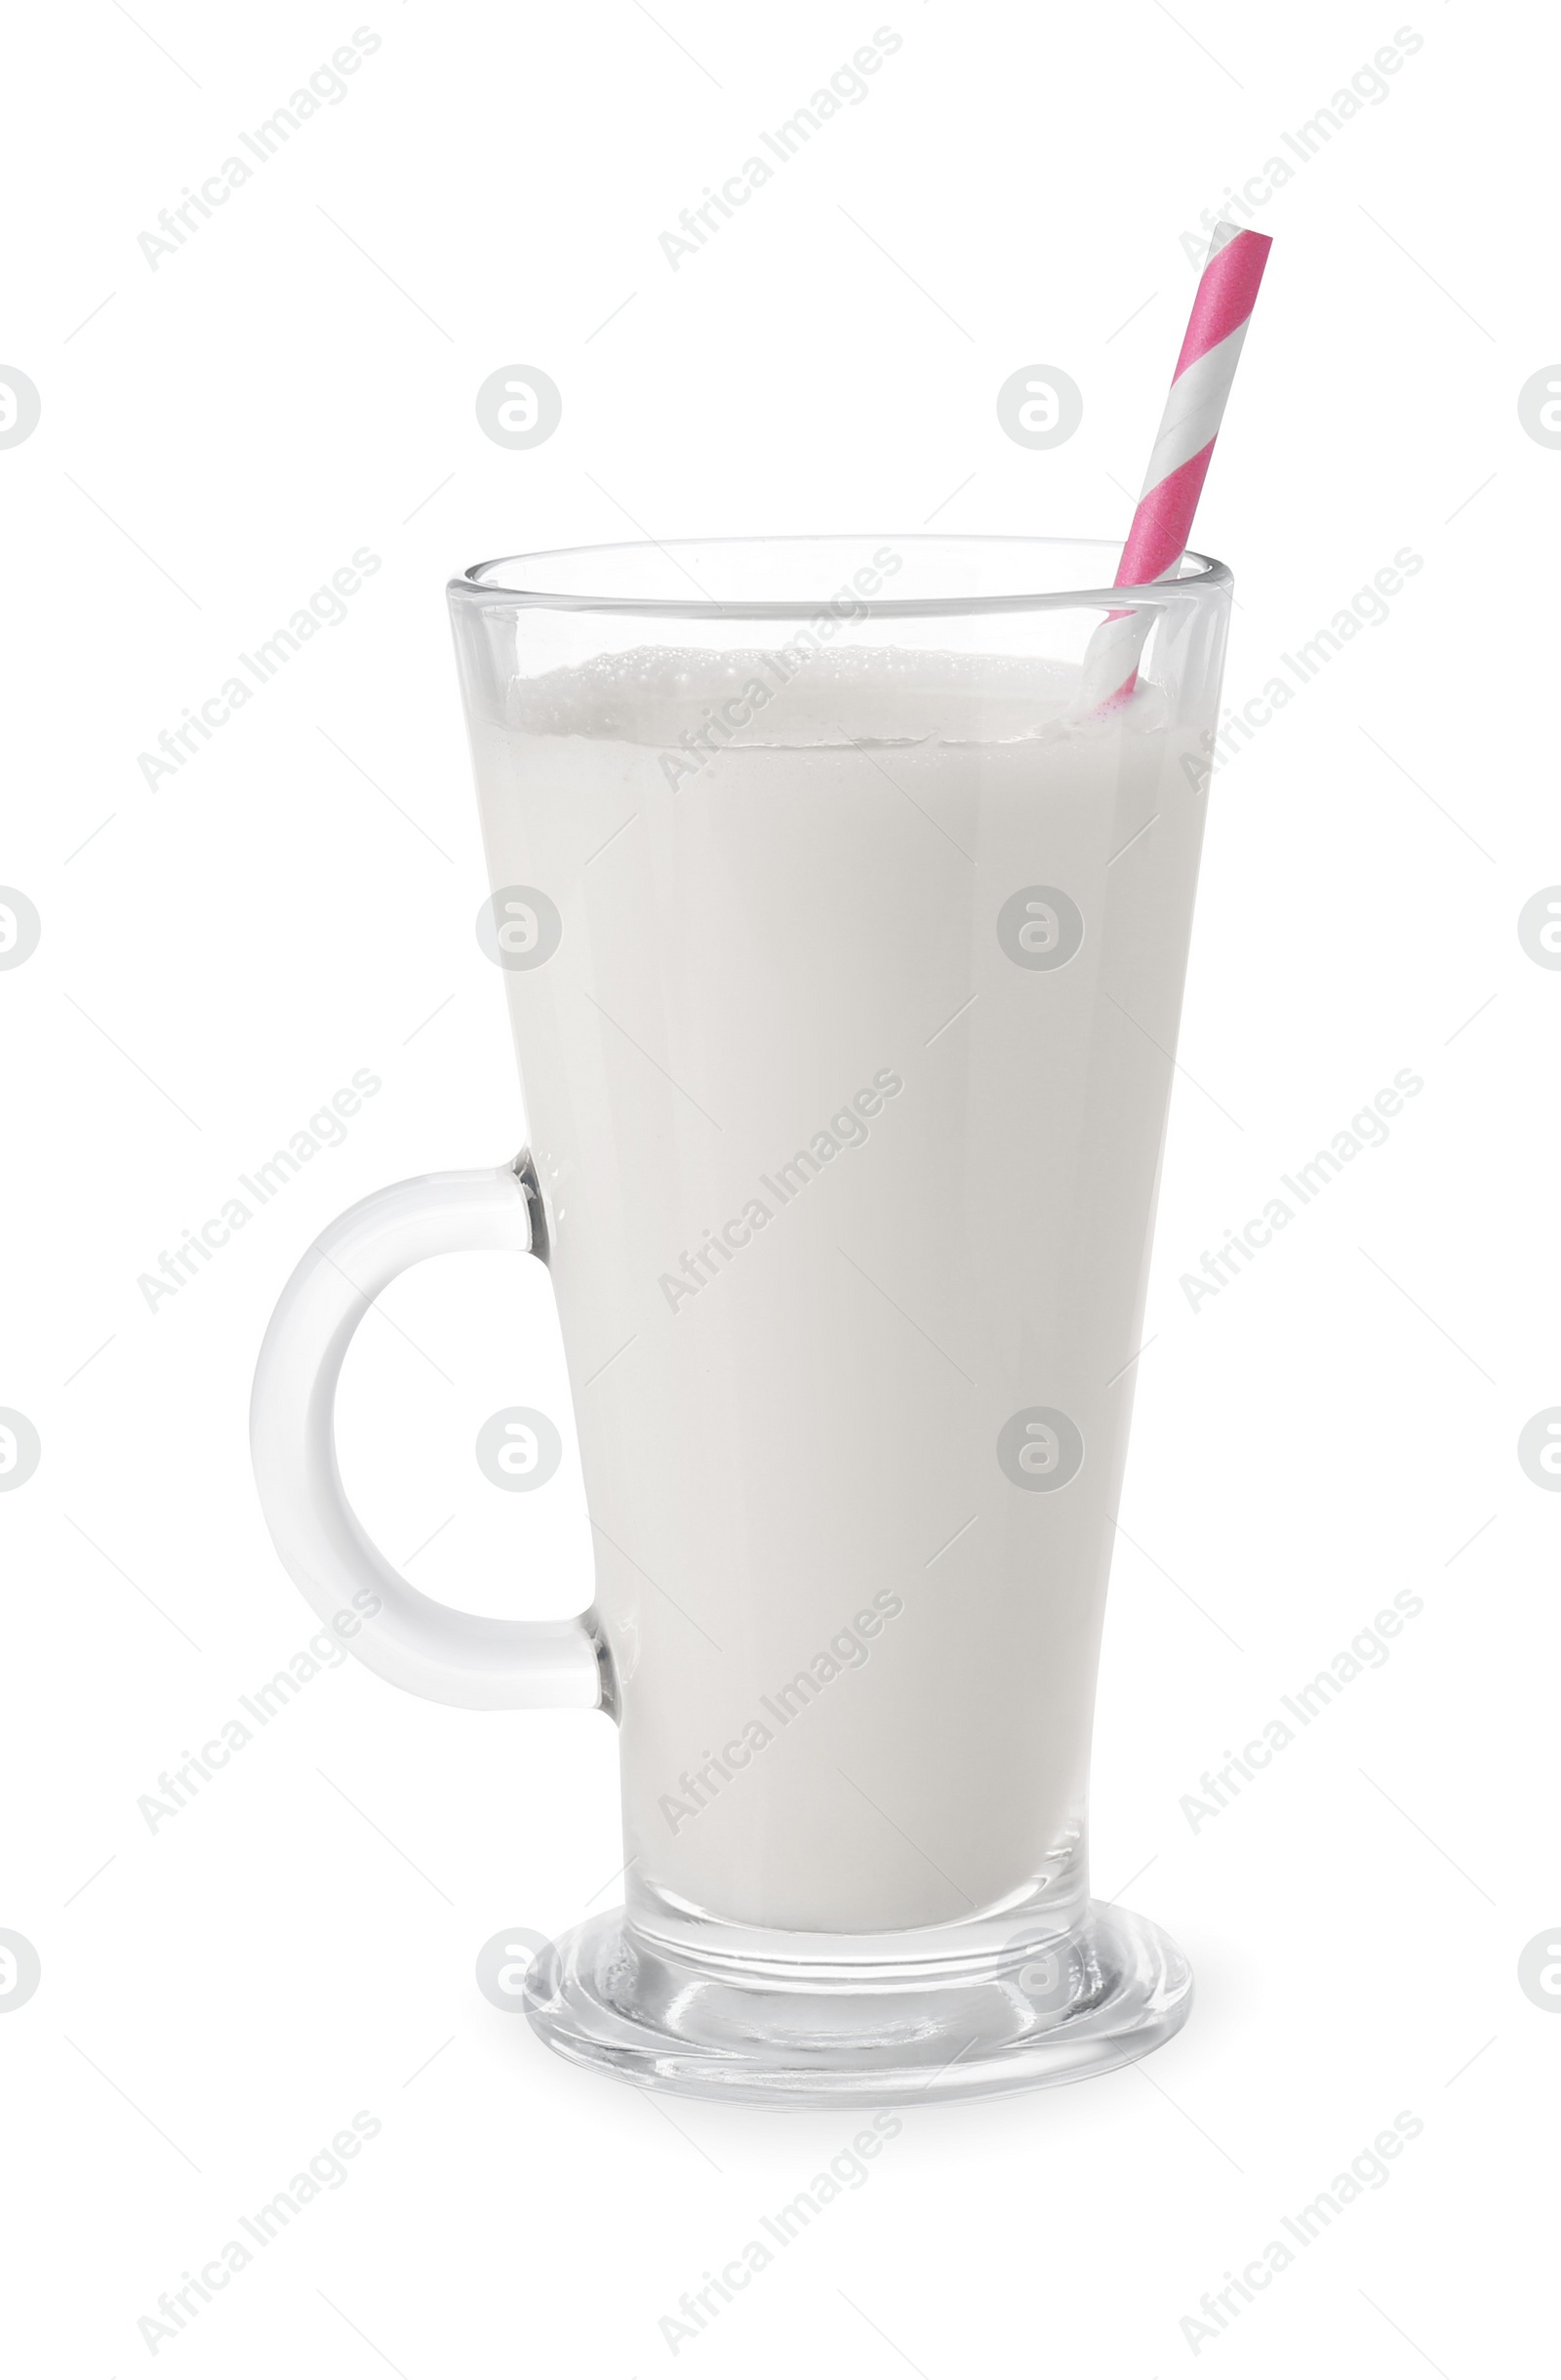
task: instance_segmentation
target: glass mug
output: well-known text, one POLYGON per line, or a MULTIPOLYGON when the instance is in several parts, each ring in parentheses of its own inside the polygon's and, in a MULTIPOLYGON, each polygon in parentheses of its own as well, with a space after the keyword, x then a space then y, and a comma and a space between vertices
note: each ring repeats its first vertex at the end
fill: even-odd
POLYGON ((351 1648, 385 1678, 451 1705, 603 1709, 620 1728, 626 1903, 539 1953, 527 1979, 526 2013, 543 2040, 577 2062, 689 2094, 796 2103, 966 2096, 1064 2079, 1142 2056, 1185 2021, 1192 1983, 1181 1953, 1150 1922, 1087 1897, 1086 1790, 1099 1641, 1127 1439, 1232 582, 1223 565, 1193 555, 1149 587, 1111 588, 1112 544, 890 536, 634 545, 485 562, 449 588, 492 887, 480 933, 508 991, 532 1142, 512 1165, 409 1181, 361 1202, 326 1231, 287 1284, 259 1359, 251 1431, 261 1504, 282 1561, 322 1618, 370 1588, 379 1602, 351 1648), (553 1277, 596 1553, 597 1601, 575 1620, 527 1624, 450 1611, 395 1573, 346 1505, 334 1449, 333 1399, 347 1342, 378 1292, 421 1257, 490 1247, 536 1255, 553 1277), (1079 671, 1093 627, 1123 610, 1142 616, 1137 691, 1113 709, 1085 709, 1079 671))

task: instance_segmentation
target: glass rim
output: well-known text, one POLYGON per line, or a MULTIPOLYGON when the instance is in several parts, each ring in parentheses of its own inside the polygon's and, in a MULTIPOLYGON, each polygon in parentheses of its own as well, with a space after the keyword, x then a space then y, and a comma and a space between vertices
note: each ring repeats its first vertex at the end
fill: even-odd
MULTIPOLYGON (((993 535, 838 533, 800 535, 620 541, 504 555, 474 564, 447 584, 451 603, 493 602, 523 608, 673 619, 808 621, 839 609, 841 589, 803 600, 568 592, 519 581, 548 577, 537 565, 659 551, 680 569, 677 554, 717 547, 783 547, 813 545, 874 547, 1095 547, 1108 560, 1122 551, 1121 540, 993 535)), ((877 593, 851 596, 852 617, 895 619, 971 616, 1081 608, 1168 610, 1179 602, 1229 589, 1234 583, 1228 565, 1189 547, 1180 558, 1178 576, 1131 586, 1109 585, 1004 593, 911 596, 877 593)))

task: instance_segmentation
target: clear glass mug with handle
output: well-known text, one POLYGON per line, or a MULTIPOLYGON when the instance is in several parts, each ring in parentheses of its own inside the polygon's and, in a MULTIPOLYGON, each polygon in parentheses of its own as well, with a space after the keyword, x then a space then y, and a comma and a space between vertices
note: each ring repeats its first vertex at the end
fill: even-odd
POLYGON ((1151 587, 1113 589, 1114 545, 1043 540, 878 537, 631 545, 512 558, 472 568, 449 591, 492 887, 481 933, 508 992, 532 1140, 513 1164, 401 1183, 351 1209, 304 1256, 271 1321, 255 1385, 252 1445, 265 1517, 286 1568, 324 1618, 370 1587, 379 1606, 351 1649, 394 1683, 470 1709, 572 1706, 608 1712, 620 1730, 626 1906, 579 1927, 533 1962, 526 2010, 541 2037, 578 2062, 689 2093, 797 2103, 973 2095, 1066 2078, 1141 2056, 1184 2021, 1191 1996, 1185 1959, 1152 1923, 1088 1898, 1085 1811, 1098 1650, 1127 1440, 1231 588, 1224 566, 1194 555, 1151 587), (500 1246, 548 1266, 560 1314, 596 1556, 596 1602, 569 1622, 501 1622, 436 1605, 393 1571, 345 1503, 332 1415, 344 1349, 372 1300, 404 1268, 434 1253, 500 1246), (1146 616, 1137 690, 1111 710, 1085 709, 1079 670, 1094 626, 1126 608, 1146 616))

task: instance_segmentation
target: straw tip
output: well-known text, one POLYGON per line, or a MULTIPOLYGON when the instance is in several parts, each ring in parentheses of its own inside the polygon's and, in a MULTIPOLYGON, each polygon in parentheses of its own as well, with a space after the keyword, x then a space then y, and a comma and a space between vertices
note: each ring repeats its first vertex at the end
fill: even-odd
POLYGON ((1260 247, 1265 255, 1272 245, 1272 236, 1250 230, 1227 221, 1221 221, 1216 225, 1210 241, 1206 264, 1236 239, 1243 237, 1260 247))

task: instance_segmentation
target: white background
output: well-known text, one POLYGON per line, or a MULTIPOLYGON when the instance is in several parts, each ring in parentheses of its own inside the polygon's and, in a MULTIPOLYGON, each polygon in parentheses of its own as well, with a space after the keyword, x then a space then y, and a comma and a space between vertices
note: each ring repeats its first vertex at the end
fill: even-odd
MULTIPOLYGON (((295 1258, 331 1215, 388 1179, 506 1158, 524 1135, 500 983, 473 936, 483 880, 442 583, 479 555, 627 536, 840 529, 1123 533, 1195 280, 1187 236, 1400 30, 1385 7, 1033 9, 984 0, 748 10, 700 1, 374 6, 380 45, 331 104, 154 271, 137 242, 353 32, 351 10, 86 0, 20 18, 8 38, 9 362, 41 389, 40 426, 1 456, 9 715, 0 876, 36 904, 43 940, 0 984, 8 1154, 0 1397, 41 1432, 36 1475, 1 1500, 0 1919, 38 1947, 42 1986, 0 2023, 7 2367, 99 2378, 147 2363, 137 2322, 362 2109, 382 2125, 349 2171, 153 2359, 184 2375, 655 2373, 672 2360, 658 2324, 860 2127, 639 2096, 566 2069, 475 1991, 474 1955, 502 1926, 553 1932, 616 1897, 615 1744, 599 1718, 463 1714, 403 1698, 353 1665, 323 1676, 153 1835, 137 1800, 308 1639, 314 1626, 264 1541, 247 1466, 246 1396, 263 1321, 295 1258), (803 154, 674 273, 658 240, 885 21, 903 46, 803 154), (383 1090, 190 1284, 150 1311, 137 1281, 361 1068, 383 1090), (137 759, 364 545, 383 567, 255 700, 152 790, 137 759), (1084 390, 1082 427, 1044 454, 1005 437, 993 399, 1012 371, 1052 363, 1084 390), (529 453, 485 438, 472 400, 491 371, 525 362, 559 383, 563 424, 529 453)), ((1552 2319, 1541 2294, 1561 2024, 1518 1989, 1519 1953, 1561 1916, 1553 1836, 1556 1500, 1519 1469, 1519 1428, 1561 1397, 1553 1247, 1555 1022, 1561 980, 1519 948, 1517 911, 1561 870, 1547 714, 1559 454, 1524 433, 1517 391, 1561 351, 1553 300, 1553 18, 1417 0, 1418 51, 1253 218, 1277 241, 1198 530, 1238 575, 1227 697, 1243 702, 1406 545, 1424 568, 1216 779, 1100 1706, 1093 1867, 1188 1949, 1201 1995, 1187 2032, 1146 2065, 1067 2091, 909 2114, 870 2174, 675 2360, 708 2371, 1021 2371, 1446 2374, 1530 2368, 1552 2319), (1241 1278, 1193 1311, 1178 1282, 1403 1068, 1424 1091, 1241 1278), (1394 1646, 1223 1813, 1192 1830, 1181 1800, 1402 1590, 1424 1601, 1394 1646), (1181 2322, 1404 2110, 1424 2127, 1391 2171, 1195 2357, 1181 2322)), ((425 1267, 365 1327, 343 1390, 343 1464, 372 1531, 436 1595, 539 1615, 586 1601, 590 1556, 574 1451, 547 1491, 503 1497, 476 1470, 473 1435, 498 1406, 568 1407, 541 1271, 489 1258, 425 1267)))

